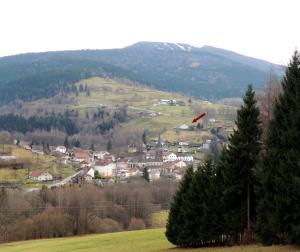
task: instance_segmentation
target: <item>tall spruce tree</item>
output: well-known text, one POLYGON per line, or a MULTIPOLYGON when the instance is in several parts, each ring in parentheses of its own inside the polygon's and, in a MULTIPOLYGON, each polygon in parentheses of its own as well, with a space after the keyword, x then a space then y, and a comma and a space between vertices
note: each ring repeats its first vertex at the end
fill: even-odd
POLYGON ((259 127, 259 110, 256 103, 254 90, 250 84, 243 100, 245 102, 237 112, 236 128, 230 137, 228 147, 223 149, 218 168, 221 176, 222 184, 222 201, 224 205, 223 209, 224 227, 225 234, 230 237, 231 242, 239 243, 241 235, 247 230, 249 235, 251 224, 255 219, 256 197, 254 191, 255 179, 254 172, 257 162, 260 149, 260 145, 261 131, 259 127))
POLYGON ((288 66, 284 77, 281 83, 283 91, 280 95, 274 106, 273 115, 268 127, 265 145, 265 149, 262 155, 262 160, 259 171, 259 183, 258 191, 260 198, 257 210, 257 232, 263 244, 290 243, 300 244, 300 143, 300 55, 296 50, 288 66))
POLYGON ((220 213, 222 206, 219 200, 219 184, 216 167, 213 162, 210 156, 204 164, 199 166, 194 176, 183 205, 182 204, 183 214, 185 221, 180 231, 184 234, 179 238, 183 239, 184 237, 185 246, 190 247, 197 247, 213 245, 219 245, 222 241, 222 221, 220 213))
POLYGON ((112 149, 112 142, 110 138, 109 140, 106 147, 106 148, 109 153, 112 149))
POLYGON ((175 245, 180 246, 186 246, 186 238, 184 235, 183 227, 186 221, 185 217, 183 213, 183 206, 185 202, 189 189, 191 185, 192 179, 194 175, 193 168, 189 167, 186 172, 181 182, 177 191, 174 196, 172 201, 168 218, 166 228, 166 236, 169 241, 175 245))

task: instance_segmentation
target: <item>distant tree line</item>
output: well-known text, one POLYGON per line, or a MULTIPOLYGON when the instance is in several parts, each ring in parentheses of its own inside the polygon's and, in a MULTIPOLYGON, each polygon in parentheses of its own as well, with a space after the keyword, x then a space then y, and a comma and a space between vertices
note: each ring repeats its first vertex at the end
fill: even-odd
POLYGON ((90 117, 88 112, 86 112, 86 118, 80 118, 77 111, 71 111, 67 110, 62 114, 55 114, 54 112, 50 113, 46 113, 42 116, 31 116, 27 118, 21 115, 12 114, 8 114, 0 115, 0 130, 3 130, 11 132, 20 132, 24 134, 28 132, 32 132, 36 130, 41 130, 50 131, 54 129, 64 132, 69 136, 71 136, 81 132, 86 124, 91 124, 90 131, 94 134, 104 134, 113 129, 117 125, 124 122, 128 119, 127 116, 127 107, 122 107, 112 113, 99 108, 98 111, 93 113, 93 119, 90 123, 90 117))
POLYGON ((15 100, 15 99, 19 99, 25 101, 36 100, 42 98, 46 98, 51 97, 61 92, 66 93, 74 91, 73 87, 74 83, 75 83, 84 77, 86 78, 91 77, 91 73, 81 71, 72 69, 73 70, 59 70, 47 72, 38 72, 31 76, 27 76, 16 81, 10 82, 4 85, 0 85, 0 105, 2 105, 15 100))
MULTIPOLYGON (((17 99, 25 101, 30 101, 39 99, 52 97, 57 94, 72 92, 78 95, 80 91, 74 84, 82 79, 86 79, 95 76, 122 78, 130 79, 134 81, 138 79, 136 75, 129 71, 119 67, 96 60, 91 58, 85 59, 80 56, 81 52, 78 52, 79 55, 68 55, 54 52, 54 53, 29 54, 19 55, 12 57, 2 58, 0 61, 0 105, 6 104, 12 102, 17 99)), ((88 96, 91 94, 89 88, 85 86, 82 91, 88 96)))
POLYGON ((273 100, 272 113, 260 116, 256 100, 251 85, 248 89, 244 98, 244 103, 237 113, 236 128, 229 138, 229 145, 222 150, 219 161, 213 161, 209 159, 194 172, 191 167, 186 173, 172 202, 167 225, 166 235, 169 241, 180 247, 198 247, 222 245, 248 244, 260 240, 264 245, 279 244, 300 244, 300 165, 300 126, 300 54, 295 52, 282 81, 282 92, 273 100), (262 124, 268 128, 262 130, 260 119, 269 117, 269 121, 265 120, 262 124))
POLYGON ((75 121, 68 117, 69 116, 61 115, 37 116, 32 116, 28 118, 18 115, 10 114, 5 115, 0 115, 0 130, 5 130, 11 132, 20 132, 24 133, 33 131, 38 129, 43 130, 49 131, 53 128, 58 129, 65 132, 69 135, 73 135, 79 132, 78 131, 75 121))
POLYGON ((63 187, 50 189, 44 187, 38 192, 28 193, 15 190, 8 190, 0 189, 0 242, 33 239, 60 237, 92 233, 100 233, 113 232, 125 230, 143 229, 152 226, 152 213, 159 211, 168 209, 171 198, 177 187, 177 183, 166 180, 157 181, 154 183, 148 183, 141 179, 119 184, 107 185, 102 188, 92 184, 80 185, 67 185, 63 187))

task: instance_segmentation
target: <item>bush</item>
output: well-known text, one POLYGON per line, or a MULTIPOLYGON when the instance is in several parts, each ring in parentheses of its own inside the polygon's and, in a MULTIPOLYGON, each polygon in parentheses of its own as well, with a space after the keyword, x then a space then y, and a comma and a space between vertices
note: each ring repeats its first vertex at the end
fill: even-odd
POLYGON ((128 230, 140 230, 145 229, 146 226, 145 225, 144 221, 142 219, 132 218, 128 227, 128 230))
POLYGON ((91 221, 88 225, 88 231, 92 233, 102 233, 117 232, 122 231, 121 225, 116 221, 112 219, 108 218, 102 219, 98 217, 95 217, 93 221, 91 221))

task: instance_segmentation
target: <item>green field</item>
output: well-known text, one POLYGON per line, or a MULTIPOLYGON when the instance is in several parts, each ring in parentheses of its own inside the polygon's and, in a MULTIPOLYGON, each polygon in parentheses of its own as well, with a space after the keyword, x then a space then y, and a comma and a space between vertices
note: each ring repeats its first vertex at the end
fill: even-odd
MULTIPOLYGON (((127 105, 129 114, 135 117, 121 126, 125 128, 135 128, 149 131, 150 135, 156 139, 158 134, 163 131, 162 138, 169 141, 189 141, 198 143, 202 141, 202 135, 208 134, 205 132, 198 131, 190 132, 176 132, 175 128, 183 124, 192 125, 192 120, 197 114, 188 104, 189 97, 175 93, 167 92, 153 89, 140 85, 129 85, 114 80, 96 77, 88 79, 82 80, 77 83, 77 88, 81 84, 88 87, 90 91, 90 96, 87 96, 85 92, 81 92, 77 97, 74 93, 67 96, 74 102, 69 103, 59 102, 57 101, 66 99, 65 97, 45 99, 26 103, 28 110, 39 107, 44 107, 48 110, 54 109, 62 112, 66 109, 73 109, 78 110, 81 116, 85 116, 86 112, 94 112, 103 105, 110 109, 116 109, 116 105, 123 106, 127 105), (184 102, 186 106, 172 106, 159 104, 161 99, 173 99, 184 102), (148 115, 144 116, 137 116, 138 111, 147 113, 156 112, 160 112, 160 115, 152 117, 148 115)), ((223 114, 218 112, 224 110, 231 111, 235 111, 237 107, 232 107, 196 99, 192 99, 192 104, 196 106, 201 106, 201 112, 208 112, 210 117, 211 116, 218 120, 229 123, 231 128, 233 125, 233 121, 227 119, 223 114)))
MULTIPOLYGON (((156 137, 163 130, 162 138, 169 141, 181 141, 202 142, 202 136, 210 133, 204 132, 195 131, 186 131, 176 132, 175 128, 183 124, 192 125, 191 121, 196 115, 195 111, 188 105, 188 101, 189 97, 175 93, 166 92, 152 89, 142 86, 131 86, 111 80, 98 77, 80 81, 80 83, 86 84, 91 91, 91 95, 86 97, 85 93, 81 93, 78 98, 78 105, 73 108, 84 110, 96 108, 102 104, 108 106, 123 105, 127 105, 130 112, 134 113, 142 111, 147 112, 160 112, 161 115, 153 117, 148 116, 138 117, 130 121, 122 126, 127 128, 135 127, 143 130, 147 129, 156 137), (176 99, 174 100, 185 102, 186 106, 176 106, 160 105, 159 103, 161 99, 176 99)), ((208 103, 204 101, 196 99, 192 99, 192 104, 197 105, 202 107, 203 111, 214 111, 218 114, 218 111, 224 109, 235 110, 235 108, 218 104, 208 103)), ((216 115, 214 119, 224 120, 224 115, 216 115)))
POLYGON ((17 160, 21 160, 25 162, 25 166, 21 169, 3 168, 0 169, 0 182, 7 182, 12 183, 21 181, 25 183, 25 187, 31 188, 36 187, 40 187, 45 183, 33 181, 28 178, 28 172, 36 169, 50 172, 52 175, 57 177, 60 176, 64 178, 71 175, 75 172, 73 167, 70 165, 61 165, 56 162, 56 158, 54 156, 46 155, 39 155, 27 150, 10 145, 9 147, 12 151, 11 154, 16 156, 17 160))
POLYGON ((186 249, 182 249, 176 248, 166 240, 164 233, 164 229, 152 229, 148 230, 114 233, 97 235, 89 235, 85 236, 68 238, 48 239, 28 241, 3 244, 0 245, 0 252, 36 252, 40 251, 47 252, 71 252, 75 251, 82 252, 102 252, 106 251, 113 252, 171 252, 176 251, 209 252, 217 251, 218 252, 275 252, 300 251, 300 248, 288 246, 277 246, 265 247, 257 245, 217 248, 186 249))

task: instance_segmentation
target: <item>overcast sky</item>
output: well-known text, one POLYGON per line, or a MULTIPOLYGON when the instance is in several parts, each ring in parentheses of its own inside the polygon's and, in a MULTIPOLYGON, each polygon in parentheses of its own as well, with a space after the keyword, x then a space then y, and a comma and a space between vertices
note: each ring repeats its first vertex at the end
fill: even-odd
POLYGON ((286 64, 295 48, 300 49, 300 0, 178 0, 84 0, 80 1, 74 0, 0 0, 0 56, 29 52, 49 51, 56 50, 119 48, 141 41, 182 42, 198 46, 209 45, 232 50, 247 55, 268 60, 275 63, 286 64))

